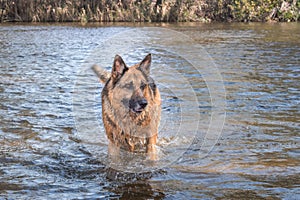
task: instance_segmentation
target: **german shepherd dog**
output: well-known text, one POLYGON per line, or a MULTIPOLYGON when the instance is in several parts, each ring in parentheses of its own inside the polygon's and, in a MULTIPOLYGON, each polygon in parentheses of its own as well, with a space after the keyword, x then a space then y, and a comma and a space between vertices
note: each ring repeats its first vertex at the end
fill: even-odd
POLYGON ((154 81, 150 76, 151 54, 148 54, 141 62, 128 68, 122 58, 118 55, 115 56, 111 73, 108 72, 95 65, 92 68, 105 85, 102 91, 102 117, 107 137, 111 145, 111 142, 115 147, 124 149, 131 152, 145 152, 149 153, 152 160, 157 158, 152 156, 157 152, 155 147, 158 135, 158 128, 160 120, 161 110, 161 100, 159 91, 154 81))

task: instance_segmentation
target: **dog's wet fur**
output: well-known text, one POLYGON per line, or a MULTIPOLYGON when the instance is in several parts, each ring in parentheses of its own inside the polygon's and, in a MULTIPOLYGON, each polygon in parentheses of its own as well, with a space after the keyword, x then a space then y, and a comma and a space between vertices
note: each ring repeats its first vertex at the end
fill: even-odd
POLYGON ((158 135, 158 128, 160 120, 161 110, 161 100, 159 91, 154 81, 150 76, 151 54, 148 54, 141 62, 128 68, 122 58, 118 55, 115 56, 111 73, 104 70, 97 66, 92 67, 100 79, 105 85, 102 91, 102 117, 107 136, 110 142, 115 146, 131 152, 145 152, 153 154, 156 150, 155 147, 158 135))

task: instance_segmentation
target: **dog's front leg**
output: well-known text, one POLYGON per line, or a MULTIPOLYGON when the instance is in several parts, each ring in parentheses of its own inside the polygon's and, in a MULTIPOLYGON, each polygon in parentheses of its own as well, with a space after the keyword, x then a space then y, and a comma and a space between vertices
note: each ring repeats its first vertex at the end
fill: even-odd
POLYGON ((113 143, 114 142, 109 141, 108 148, 108 155, 110 159, 110 161, 115 162, 117 162, 120 158, 120 147, 119 147, 113 143))
POLYGON ((148 138, 147 137, 147 142, 146 151, 151 161, 152 159, 153 161, 158 159, 157 154, 156 144, 157 138, 157 134, 156 134, 152 136, 148 138))

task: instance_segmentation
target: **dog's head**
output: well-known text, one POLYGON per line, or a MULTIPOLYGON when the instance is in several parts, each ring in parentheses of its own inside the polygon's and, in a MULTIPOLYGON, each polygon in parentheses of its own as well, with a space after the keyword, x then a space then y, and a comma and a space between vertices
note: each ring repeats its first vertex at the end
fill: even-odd
POLYGON ((131 116, 137 116, 148 111, 151 106, 156 103, 157 88, 153 80, 150 76, 151 54, 148 54, 141 62, 131 67, 127 67, 125 63, 122 58, 118 55, 116 55, 113 64, 110 80, 107 81, 106 85, 109 89, 110 100, 112 101, 112 104, 119 106, 120 109, 128 110, 131 114, 131 116))

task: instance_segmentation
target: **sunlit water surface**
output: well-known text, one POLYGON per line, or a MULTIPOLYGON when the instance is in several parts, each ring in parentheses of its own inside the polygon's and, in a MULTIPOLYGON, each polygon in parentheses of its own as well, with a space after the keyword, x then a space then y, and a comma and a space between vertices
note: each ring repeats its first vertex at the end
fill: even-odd
POLYGON ((0 34, 0 198, 18 199, 22 198, 63 199, 109 198, 140 199, 191 199, 195 198, 216 199, 299 199, 300 152, 299 147, 300 117, 300 24, 193 24, 163 25, 189 36, 210 55, 223 78, 226 91, 226 118, 222 133, 212 152, 204 157, 200 156, 201 141, 205 138, 212 112, 210 93, 200 71, 196 71, 187 60, 165 48, 151 47, 152 37, 148 38, 147 43, 134 41, 130 43, 117 42, 121 47, 131 45, 132 50, 126 53, 107 44, 108 54, 103 53, 103 42, 123 31, 133 30, 138 32, 142 27, 59 25, 0 25, 0 34), (109 69, 112 63, 113 55, 120 52, 129 65, 139 62, 148 52, 153 54, 152 74, 162 93, 162 119, 160 129, 158 146, 160 159, 155 169, 144 173, 124 173, 107 165, 107 143, 101 120, 100 84, 89 67, 96 62, 109 69), (188 127, 197 131, 190 133, 188 127), (193 123, 193 118, 199 123, 193 123))

